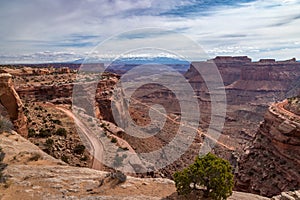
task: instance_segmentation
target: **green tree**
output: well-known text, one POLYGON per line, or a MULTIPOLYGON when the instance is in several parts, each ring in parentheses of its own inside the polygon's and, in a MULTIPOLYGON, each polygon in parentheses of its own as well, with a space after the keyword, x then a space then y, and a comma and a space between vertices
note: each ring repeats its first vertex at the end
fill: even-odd
POLYGON ((210 153, 202 157, 197 156, 195 162, 187 168, 180 172, 176 172, 174 175, 174 179, 178 194, 185 195, 190 193, 194 190, 200 187, 204 190, 204 194, 207 198, 209 196, 216 200, 220 200, 227 199, 232 193, 233 183, 233 179, 232 168, 229 162, 214 155, 210 153))

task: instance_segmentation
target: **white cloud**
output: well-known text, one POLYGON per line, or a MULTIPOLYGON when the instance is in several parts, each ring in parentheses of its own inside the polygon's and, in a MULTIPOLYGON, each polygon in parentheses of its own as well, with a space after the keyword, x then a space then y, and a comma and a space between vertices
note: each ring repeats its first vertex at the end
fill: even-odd
MULTIPOLYGON (((49 59, 68 60, 73 59, 72 55, 61 55, 54 52, 76 52, 76 58, 85 56, 85 52, 91 51, 96 44, 106 39, 112 35, 137 28, 150 27, 160 27, 177 31, 198 42, 210 56, 221 55, 247 55, 257 59, 264 57, 271 57, 282 59, 299 56, 300 50, 299 46, 300 38, 300 2, 296 0, 288 0, 284 1, 274 0, 267 1, 260 0, 234 7, 224 7, 216 8, 207 15, 194 13, 186 17, 163 15, 161 13, 180 6, 192 4, 189 0, 184 1, 130 0, 106 1, 86 0, 74 1, 48 1, 34 0, 24 3, 9 1, 2 4, 0 10, 0 42, 2 47, 0 51, 0 62, 9 61, 8 56, 20 61, 26 55, 36 55, 31 57, 33 61, 49 59), (49 50, 53 56, 37 54, 49 50)), ((131 43, 141 44, 135 40, 121 39, 125 41, 118 42, 112 51, 116 52, 131 43)), ((194 50, 182 44, 178 44, 186 51, 192 52, 194 50)), ((171 31, 168 35, 162 37, 172 37, 171 31)), ((145 38, 151 41, 153 38, 145 38)))

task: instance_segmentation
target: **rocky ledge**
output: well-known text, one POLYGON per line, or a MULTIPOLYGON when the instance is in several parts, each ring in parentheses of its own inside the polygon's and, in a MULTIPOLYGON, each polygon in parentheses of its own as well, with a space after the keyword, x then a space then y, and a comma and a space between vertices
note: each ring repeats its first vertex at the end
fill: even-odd
MULTIPOLYGON (((168 179, 156 178, 144 178, 144 179, 127 176, 126 181, 120 181, 116 174, 86 168, 72 167, 61 161, 54 158, 43 152, 36 146, 16 133, 13 132, 9 133, 1 133, 0 138, 1 156, 4 155, 3 163, 5 167, 0 173, 6 178, 6 183, 0 182, 0 199, 4 200, 17 199, 29 200, 34 199, 70 199, 74 200, 81 199, 92 200, 96 199, 113 200, 154 200, 163 199, 167 200, 178 199, 186 199, 177 196, 174 182, 168 179)), ((246 200, 250 199, 257 200, 267 200, 268 198, 262 197, 257 195, 239 192, 234 192, 228 200, 246 200)))

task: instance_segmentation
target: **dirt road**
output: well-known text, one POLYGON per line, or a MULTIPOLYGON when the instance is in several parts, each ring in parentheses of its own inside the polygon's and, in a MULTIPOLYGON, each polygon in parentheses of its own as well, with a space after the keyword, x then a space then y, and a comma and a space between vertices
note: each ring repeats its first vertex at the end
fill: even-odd
POLYGON ((290 116, 292 117, 300 120, 300 117, 292 112, 289 111, 284 108, 284 106, 288 104, 288 100, 285 100, 281 102, 275 104, 275 106, 279 111, 281 113, 285 115, 290 116))
POLYGON ((210 133, 206 133, 202 132, 199 130, 198 129, 186 124, 182 124, 179 122, 175 120, 177 119, 173 119, 167 115, 163 113, 157 109, 153 108, 153 107, 146 104, 132 97, 131 98, 131 99, 145 106, 154 111, 155 111, 165 117, 170 120, 174 123, 180 125, 181 125, 194 130, 197 131, 197 132, 200 136, 203 135, 210 139, 211 140, 215 142, 219 145, 224 147, 225 148, 230 150, 234 150, 236 148, 227 145, 221 142, 214 138, 210 135, 208 134, 210 133))
POLYGON ((93 155, 93 160, 92 167, 93 169, 102 170, 103 168, 103 154, 104 150, 103 145, 99 139, 91 132, 88 127, 69 110, 65 108, 56 106, 56 108, 64 112, 65 114, 74 119, 74 121, 77 125, 77 126, 84 135, 83 135, 89 142, 92 149, 93 155))

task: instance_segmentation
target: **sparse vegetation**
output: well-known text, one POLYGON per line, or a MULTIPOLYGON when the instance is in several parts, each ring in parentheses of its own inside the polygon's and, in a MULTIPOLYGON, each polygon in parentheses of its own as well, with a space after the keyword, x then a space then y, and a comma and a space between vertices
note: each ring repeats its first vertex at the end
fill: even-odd
POLYGON ((201 189, 204 191, 204 196, 212 198, 216 200, 220 200, 227 199, 232 193, 233 183, 233 179, 232 168, 228 161, 222 159, 210 153, 205 156, 201 157, 197 157, 194 163, 187 168, 180 172, 176 172, 174 175, 174 179, 176 187, 178 194, 182 195, 186 195, 190 193, 194 190, 201 189))
POLYGON ((46 146, 49 147, 53 145, 54 143, 53 139, 49 138, 46 140, 46 146))
POLYGON ((79 159, 82 161, 88 161, 89 159, 90 158, 86 155, 85 155, 81 158, 79 159))
POLYGON ((61 125, 62 125, 62 122, 60 120, 56 119, 50 119, 50 121, 56 124, 61 125))
POLYGON ((113 137, 111 139, 112 144, 113 143, 117 143, 117 139, 113 137))
POLYGON ((49 129, 45 129, 41 128, 39 131, 39 132, 38 136, 43 138, 50 137, 52 135, 52 131, 49 129))
POLYGON ((41 157, 42 156, 38 153, 34 153, 28 160, 29 161, 36 161, 40 159, 41 157))
POLYGON ((29 128, 28 131, 28 137, 35 137, 36 133, 34 129, 29 128))
POLYGON ((103 123, 99 126, 102 128, 106 128, 106 124, 104 123, 103 123))
POLYGON ((83 145, 76 145, 73 151, 74 153, 79 154, 83 154, 85 150, 85 146, 83 145))
POLYGON ((65 162, 65 163, 69 163, 69 161, 67 160, 69 160, 68 156, 64 155, 62 155, 61 160, 65 162))
POLYGON ((117 152, 128 151, 129 150, 128 147, 119 147, 117 150, 117 152))
POLYGON ((128 151, 129 150, 128 147, 124 147, 122 148, 124 151, 128 151))
POLYGON ((67 136, 67 132, 65 128, 60 128, 56 130, 55 134, 57 135, 66 137, 67 136))

